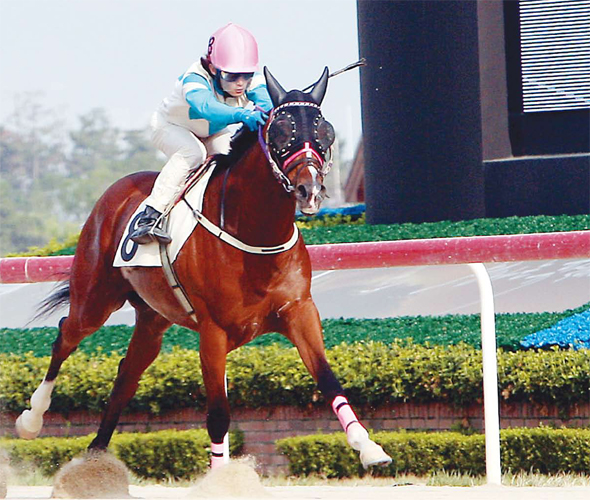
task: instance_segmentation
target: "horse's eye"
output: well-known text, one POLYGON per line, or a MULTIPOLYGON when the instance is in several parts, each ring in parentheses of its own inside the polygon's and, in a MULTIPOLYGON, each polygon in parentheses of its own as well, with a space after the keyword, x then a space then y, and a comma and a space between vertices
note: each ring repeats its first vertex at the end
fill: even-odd
POLYGON ((317 126, 316 131, 316 140, 324 152, 334 143, 335 137, 335 132, 333 126, 329 122, 322 118, 321 118, 317 126))
POLYGON ((295 129, 295 123, 291 115, 287 114, 280 116, 272 122, 268 130, 269 141, 275 150, 279 151, 289 146, 292 138, 294 137, 295 129))

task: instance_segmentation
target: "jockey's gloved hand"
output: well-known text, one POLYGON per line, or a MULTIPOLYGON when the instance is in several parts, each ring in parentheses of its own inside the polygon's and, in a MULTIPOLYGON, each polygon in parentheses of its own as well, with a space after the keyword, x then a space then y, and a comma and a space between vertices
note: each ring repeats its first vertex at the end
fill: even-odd
POLYGON ((243 109, 240 113, 238 120, 243 123, 252 131, 256 131, 258 128, 258 126, 264 126, 269 115, 257 110, 255 111, 251 110, 243 109))

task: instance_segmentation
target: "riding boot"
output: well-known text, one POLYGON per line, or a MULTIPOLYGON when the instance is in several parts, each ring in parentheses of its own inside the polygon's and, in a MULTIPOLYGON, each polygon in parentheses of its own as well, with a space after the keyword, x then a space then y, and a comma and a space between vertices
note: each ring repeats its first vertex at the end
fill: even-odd
POLYGON ((147 204, 142 216, 139 220, 136 228, 130 236, 131 240, 139 244, 146 244, 155 240, 168 245, 171 241, 171 236, 161 227, 161 223, 160 219, 163 214, 147 204))

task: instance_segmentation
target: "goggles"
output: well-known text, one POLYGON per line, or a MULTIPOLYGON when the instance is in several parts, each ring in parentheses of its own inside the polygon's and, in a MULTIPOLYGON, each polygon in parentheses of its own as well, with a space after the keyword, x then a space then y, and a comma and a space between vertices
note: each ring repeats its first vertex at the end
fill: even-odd
POLYGON ((224 81, 229 83, 233 83, 242 78, 247 81, 253 78, 255 72, 239 73, 231 73, 223 71, 219 71, 220 77, 224 81))

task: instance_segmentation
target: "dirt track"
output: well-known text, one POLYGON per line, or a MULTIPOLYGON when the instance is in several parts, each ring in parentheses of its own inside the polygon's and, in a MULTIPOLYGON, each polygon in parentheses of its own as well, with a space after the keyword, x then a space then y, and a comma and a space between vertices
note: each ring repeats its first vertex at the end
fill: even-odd
MULTIPOLYGON (((362 486, 345 487, 329 486, 290 486, 286 487, 265 487, 269 499, 308 500, 446 500, 588 500, 590 496, 590 487, 551 488, 505 487, 437 487, 415 486, 380 487, 362 486)), ((170 488, 158 486, 141 487, 131 486, 130 491, 133 498, 155 500, 191 498, 204 498, 190 495, 190 488, 170 488)), ((36 499, 49 499, 51 495, 51 487, 16 487, 9 487, 7 499, 31 500, 36 499)), ((215 500, 223 500, 229 497, 215 497, 215 500)))

